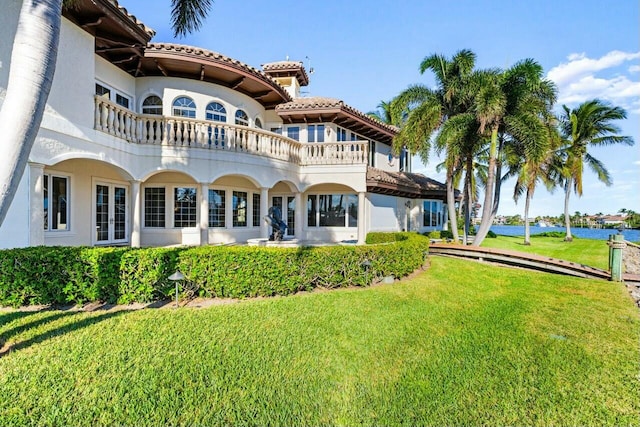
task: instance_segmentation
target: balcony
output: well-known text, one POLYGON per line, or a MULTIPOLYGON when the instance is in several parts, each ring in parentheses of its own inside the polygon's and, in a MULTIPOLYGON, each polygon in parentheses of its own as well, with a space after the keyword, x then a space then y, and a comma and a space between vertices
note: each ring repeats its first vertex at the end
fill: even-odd
POLYGON ((289 162, 302 166, 313 165, 356 165, 367 164, 368 156, 368 141, 355 141, 332 143, 301 143, 281 135, 259 129, 225 123, 182 118, 138 114, 122 107, 100 96, 95 96, 95 106, 94 129, 135 144, 189 147, 218 151, 223 151, 252 154, 289 162))

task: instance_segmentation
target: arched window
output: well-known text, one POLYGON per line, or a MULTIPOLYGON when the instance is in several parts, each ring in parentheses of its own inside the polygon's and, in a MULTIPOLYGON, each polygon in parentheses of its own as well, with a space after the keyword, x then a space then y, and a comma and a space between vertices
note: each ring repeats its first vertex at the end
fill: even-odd
POLYGON ((206 110, 206 120, 216 121, 221 122, 226 122, 226 110, 223 105, 217 102, 212 102, 207 105, 206 110))
POLYGON ((260 119, 258 118, 256 118, 254 124, 255 122, 255 127, 261 129, 263 129, 263 127, 260 119))
POLYGON ((155 115, 162 115, 162 100, 159 96, 151 95, 144 100, 142 106, 142 114, 155 115))
POLYGON ((196 106, 193 100, 187 97, 178 97, 173 103, 172 115, 179 117, 195 118, 196 112, 196 106))
POLYGON ((249 122, 249 120, 248 116, 246 112, 242 110, 237 110, 235 116, 235 124, 239 125, 248 126, 249 122))

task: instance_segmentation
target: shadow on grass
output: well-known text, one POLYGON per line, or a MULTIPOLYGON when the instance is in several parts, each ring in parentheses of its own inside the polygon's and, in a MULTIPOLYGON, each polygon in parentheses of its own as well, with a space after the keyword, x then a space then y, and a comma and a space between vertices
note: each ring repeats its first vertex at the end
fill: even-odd
MULTIPOLYGON (((10 338, 18 335, 27 330, 35 328, 57 320, 64 317, 67 317, 75 313, 63 312, 53 312, 52 310, 51 315, 29 322, 20 325, 2 332, 0 334, 0 347, 10 338)), ((36 313, 34 312, 15 312, 12 320, 23 318, 30 314, 36 313)))
MULTIPOLYGON (((32 311, 8 311, 0 314, 0 329, 4 325, 11 323, 15 320, 25 318, 31 315, 43 312, 39 310, 34 310, 32 311)), ((0 334, 0 338, 3 336, 0 334)))
MULTIPOLYGON (((25 349, 31 346, 62 335, 78 330, 126 313, 128 311, 114 311, 94 316, 83 318, 77 321, 73 321, 53 329, 46 331, 31 338, 0 347, 0 358, 1 358, 12 352, 25 349)), ((51 316, 20 326, 0 335, 0 343, 2 343, 10 336, 14 336, 23 331, 65 317, 77 317, 87 313, 75 312, 58 312, 51 316)))

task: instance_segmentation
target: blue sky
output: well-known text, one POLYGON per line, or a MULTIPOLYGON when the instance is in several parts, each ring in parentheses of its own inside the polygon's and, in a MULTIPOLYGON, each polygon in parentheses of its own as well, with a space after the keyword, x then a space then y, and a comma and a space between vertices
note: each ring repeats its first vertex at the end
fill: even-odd
MULTIPOLYGON (((261 64, 284 59, 299 60, 315 70, 306 91, 309 95, 336 97, 365 112, 373 110, 381 100, 389 100, 409 85, 417 83, 433 85, 432 76, 419 74, 418 65, 425 56, 435 53, 451 56, 460 49, 470 49, 476 53, 478 68, 507 67, 521 59, 532 58, 538 61, 559 87, 559 104, 574 106, 585 100, 597 97, 627 109, 629 119, 619 123, 624 135, 631 135, 637 143, 632 147, 607 147, 593 150, 592 154, 606 164, 613 178, 613 187, 606 187, 589 171, 585 174, 583 198, 572 195, 570 211, 615 213, 622 207, 640 212, 640 53, 639 2, 635 0, 618 0, 608 3, 597 0, 514 0, 438 2, 430 0, 329 0, 325 1, 289 0, 215 0, 209 17, 200 31, 182 39, 174 40, 170 26, 170 0, 120 0, 120 4, 157 32, 154 40, 192 45, 219 52, 258 68, 261 64)), ((536 191, 531 208, 531 215, 559 215, 563 210, 563 195, 559 189, 552 196, 542 186, 536 191)), ((500 215, 523 214, 523 200, 517 206, 512 199, 512 183, 506 184, 501 200, 500 215)), ((438 160, 434 157, 426 166, 416 159, 413 170, 441 180, 443 176, 434 171, 438 160)))

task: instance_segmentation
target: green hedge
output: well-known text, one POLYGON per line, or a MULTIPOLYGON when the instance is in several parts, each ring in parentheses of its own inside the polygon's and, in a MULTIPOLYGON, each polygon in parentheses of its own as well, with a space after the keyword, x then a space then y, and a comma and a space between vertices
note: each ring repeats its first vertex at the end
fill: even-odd
POLYGON ((370 232, 366 238, 366 244, 375 244, 396 242, 408 240, 413 233, 401 232, 370 232))
POLYGON ((148 302, 168 298, 174 288, 167 277, 178 269, 184 273, 183 296, 226 297, 239 298, 259 296, 286 295, 319 287, 331 288, 368 285, 376 279, 391 275, 402 277, 423 266, 428 247, 428 239, 415 233, 370 233, 366 241, 394 244, 374 244, 362 246, 341 246, 282 248, 236 246, 157 248, 33 247, 0 251, 0 306, 18 306, 32 304, 79 304, 95 301, 114 303, 148 302), (370 265, 367 269, 364 265, 366 260, 370 265))

